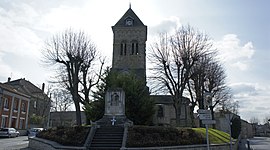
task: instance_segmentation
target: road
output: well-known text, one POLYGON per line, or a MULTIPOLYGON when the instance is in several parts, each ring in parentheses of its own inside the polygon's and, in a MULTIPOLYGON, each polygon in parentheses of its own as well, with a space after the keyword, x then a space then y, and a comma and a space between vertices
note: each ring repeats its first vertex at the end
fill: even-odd
POLYGON ((249 139, 250 143, 250 145, 251 149, 256 150, 270 150, 270 137, 256 137, 249 139))
POLYGON ((27 150, 30 149, 26 147, 28 147, 29 140, 28 142, 28 137, 26 136, 18 136, 20 137, 12 138, 0 138, 0 150, 27 150))
POLYGON ((255 138, 246 139, 242 139, 240 143, 239 144, 239 150, 248 150, 248 142, 246 141, 249 141, 250 145, 250 150, 270 150, 270 137, 253 137, 255 138))

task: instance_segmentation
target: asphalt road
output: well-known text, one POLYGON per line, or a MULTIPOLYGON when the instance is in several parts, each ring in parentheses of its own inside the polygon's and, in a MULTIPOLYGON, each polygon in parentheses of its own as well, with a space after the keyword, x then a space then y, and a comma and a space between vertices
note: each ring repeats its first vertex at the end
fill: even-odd
POLYGON ((18 136, 20 137, 12 138, 2 138, 1 136, 0 141, 0 150, 29 150, 28 146, 29 140, 28 142, 28 137, 26 136, 18 136))
POLYGON ((270 150, 270 137, 256 137, 249 139, 251 149, 254 150, 270 150))

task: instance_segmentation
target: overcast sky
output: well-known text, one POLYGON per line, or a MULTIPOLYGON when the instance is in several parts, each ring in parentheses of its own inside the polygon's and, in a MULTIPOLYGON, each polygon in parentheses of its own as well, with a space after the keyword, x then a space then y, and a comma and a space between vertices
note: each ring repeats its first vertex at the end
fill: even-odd
POLYGON ((44 0, 0 0, 0 82, 6 82, 8 77, 12 77, 12 81, 19 78, 24 78, 38 86, 50 79, 50 71, 43 66, 41 62, 41 50, 45 41, 51 38, 55 34, 63 31, 68 28, 80 29, 86 32, 97 46, 100 53, 108 58, 108 65, 111 65, 113 35, 111 28, 122 16, 129 7, 129 2, 131 1, 132 8, 142 21, 148 28, 148 38, 147 47, 160 32, 168 32, 172 31, 179 26, 189 24, 207 34, 214 40, 215 47, 219 50, 221 59, 226 69, 228 85, 233 89, 234 97, 240 104, 240 114, 243 119, 250 120, 251 117, 256 117, 262 120, 266 117, 270 117, 270 73, 269 69, 270 65, 270 1, 266 0, 218 0, 132 0, 44 0))

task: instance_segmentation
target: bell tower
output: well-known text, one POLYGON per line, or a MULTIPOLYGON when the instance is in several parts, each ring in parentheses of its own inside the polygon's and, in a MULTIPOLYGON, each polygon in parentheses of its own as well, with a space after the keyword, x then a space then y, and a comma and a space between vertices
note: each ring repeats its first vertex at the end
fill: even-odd
POLYGON ((113 51, 112 70, 119 72, 126 73, 133 73, 140 79, 141 79, 146 82, 146 50, 147 32, 147 28, 130 7, 126 12, 114 26, 112 26, 113 34, 113 51))

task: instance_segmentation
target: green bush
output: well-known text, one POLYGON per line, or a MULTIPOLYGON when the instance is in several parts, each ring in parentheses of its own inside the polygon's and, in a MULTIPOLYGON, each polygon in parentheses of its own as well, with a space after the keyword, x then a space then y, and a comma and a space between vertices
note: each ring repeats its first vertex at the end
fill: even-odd
POLYGON ((201 144, 205 144, 206 142, 205 138, 200 134, 198 134, 194 131, 191 129, 187 128, 183 128, 179 129, 170 127, 164 127, 138 126, 134 126, 130 128, 129 127, 127 143, 127 147, 142 147, 163 146, 173 146, 182 145, 201 144))
POLYGON ((60 126, 62 127, 52 128, 42 131, 37 134, 37 137, 49 140, 54 141, 60 144, 67 146, 83 146, 90 130, 90 128, 88 127, 77 126, 73 127, 66 127, 60 126))

